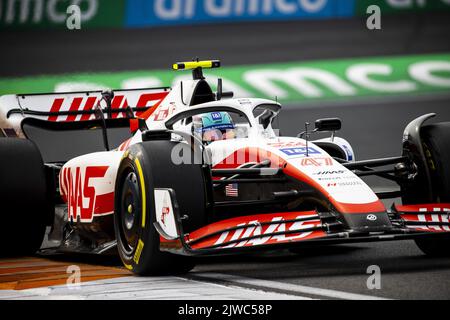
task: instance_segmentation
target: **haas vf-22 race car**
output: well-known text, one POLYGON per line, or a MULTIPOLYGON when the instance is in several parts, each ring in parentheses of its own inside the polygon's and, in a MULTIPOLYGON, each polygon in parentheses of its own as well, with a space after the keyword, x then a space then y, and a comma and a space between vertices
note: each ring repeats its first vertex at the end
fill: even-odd
POLYGON ((424 253, 431 255, 448 255, 450 243, 450 122, 423 124, 435 114, 424 115, 414 120, 404 129, 402 155, 386 158, 356 161, 351 144, 334 134, 342 125, 338 118, 318 119, 313 130, 307 127, 296 137, 279 136, 274 128, 281 105, 276 101, 252 98, 233 98, 233 93, 224 91, 220 78, 214 92, 203 76, 203 69, 219 67, 221 62, 215 60, 177 63, 172 67, 177 70, 192 70, 193 79, 183 80, 172 88, 10 95, 0 97, 0 213, 0 254, 32 254, 39 250, 97 254, 118 253, 127 269, 142 275, 185 273, 192 269, 198 256, 233 254, 259 250, 298 249, 303 246, 343 243, 413 239, 424 253), (399 189, 376 193, 360 178, 371 175, 397 182, 399 189), (401 199, 401 203, 386 208, 381 199, 401 199), (309 139, 316 132, 330 132, 330 137, 316 140, 309 139))

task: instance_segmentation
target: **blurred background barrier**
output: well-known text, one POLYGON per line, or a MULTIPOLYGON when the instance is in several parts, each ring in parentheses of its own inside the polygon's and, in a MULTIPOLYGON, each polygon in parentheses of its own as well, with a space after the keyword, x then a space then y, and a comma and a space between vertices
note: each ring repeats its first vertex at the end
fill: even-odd
MULTIPOLYGON (((224 67, 220 69, 205 70, 205 73, 213 88, 219 77, 223 78, 225 90, 232 90, 236 97, 248 97, 255 96, 278 100, 284 103, 324 102, 344 100, 348 101, 357 98, 369 98, 408 95, 448 93, 450 89, 450 54, 429 54, 425 55, 392 57, 375 57, 304 62, 273 63, 267 64, 224 67)), ((108 73, 83 73, 59 76, 41 76, 0 79, 0 94, 31 92, 53 92, 78 91, 94 89, 119 88, 129 89, 134 88, 171 86, 182 79, 191 78, 190 73, 177 73, 167 68, 167 70, 145 70, 108 73)))
POLYGON ((82 28, 110 28, 149 27, 175 25, 188 25, 206 23, 228 23, 250 21, 272 21, 295 20, 349 18, 356 16, 365 16, 367 7, 374 4, 379 5, 383 14, 409 13, 413 12, 450 10, 450 0, 445 0, 1 0, 0 5, 0 27, 8 29, 53 28, 65 28, 68 15, 67 9, 71 4, 80 6, 82 28))
POLYGON ((390 14, 420 12, 430 12, 435 11, 450 10, 450 0, 357 0, 355 2, 356 6, 355 11, 357 15, 365 15, 367 7, 371 5, 378 5, 383 13, 384 14, 390 14))

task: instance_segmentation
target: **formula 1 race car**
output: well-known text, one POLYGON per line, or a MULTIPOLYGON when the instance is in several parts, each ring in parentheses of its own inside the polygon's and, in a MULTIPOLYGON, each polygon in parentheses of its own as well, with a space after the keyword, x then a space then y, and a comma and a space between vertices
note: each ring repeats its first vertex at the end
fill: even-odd
POLYGON ((297 249, 304 245, 413 239, 424 253, 431 255, 448 255, 450 242, 450 122, 422 125, 435 114, 426 114, 412 121, 404 130, 402 156, 356 161, 350 143, 334 134, 342 127, 339 118, 318 119, 313 130, 308 127, 297 137, 278 136, 273 124, 282 106, 276 101, 252 98, 233 98, 233 93, 224 91, 220 78, 215 93, 203 76, 203 69, 219 67, 220 61, 197 61, 173 64, 175 70, 192 70, 193 79, 181 81, 173 88, 165 88, 4 96, 0 98, 0 164, 0 255, 30 254, 40 250, 103 254, 118 252, 126 268, 142 275, 185 273, 193 268, 196 256, 232 254, 250 251, 289 248, 297 249), (397 182, 399 190, 376 193, 360 178, 369 174, 397 182), (387 209, 380 199, 401 198, 401 203, 387 209), (331 137, 312 141, 309 137, 315 132, 331 132, 331 137))

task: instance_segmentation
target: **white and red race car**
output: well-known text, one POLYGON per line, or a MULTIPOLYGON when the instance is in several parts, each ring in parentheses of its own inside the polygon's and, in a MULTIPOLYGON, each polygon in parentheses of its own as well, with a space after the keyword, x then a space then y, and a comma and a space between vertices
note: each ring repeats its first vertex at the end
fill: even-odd
POLYGON ((194 79, 182 81, 172 89, 168 88, 2 96, 0 100, 0 176, 0 250, 1 255, 31 253, 40 250, 105 254, 118 251, 126 268, 143 275, 188 272, 194 265, 196 256, 240 253, 251 250, 271 250, 317 244, 414 239, 423 252, 432 255, 449 255, 450 173, 450 122, 422 125, 432 114, 424 115, 412 121, 404 130, 402 155, 389 158, 355 161, 352 146, 345 140, 334 135, 342 123, 338 118, 318 119, 313 130, 306 129, 297 137, 280 137, 272 126, 282 106, 275 101, 251 98, 232 99, 232 92, 223 92, 221 80, 215 93, 203 77, 203 68, 219 67, 221 62, 214 60, 176 63, 174 69, 192 70, 194 79), (374 175, 399 183, 399 191, 376 193, 359 177, 374 175), (379 199, 400 197, 403 203, 386 208, 379 199), (310 141, 310 135, 317 131, 332 133, 329 138, 310 141))

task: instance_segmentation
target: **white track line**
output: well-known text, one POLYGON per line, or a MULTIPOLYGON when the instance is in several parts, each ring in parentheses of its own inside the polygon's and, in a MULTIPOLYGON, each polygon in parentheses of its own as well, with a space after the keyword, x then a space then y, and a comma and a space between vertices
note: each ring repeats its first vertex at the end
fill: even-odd
POLYGON ((208 281, 203 281, 188 279, 180 277, 135 277, 131 276, 118 278, 100 280, 81 283, 79 288, 70 288, 65 285, 59 285, 40 288, 20 290, 0 290, 0 300, 20 300, 24 299, 43 300, 66 300, 70 299, 87 300, 101 300, 105 299, 112 300, 141 300, 145 299, 160 300, 164 299, 175 300, 261 300, 310 300, 311 298, 302 296, 251 288, 246 288, 241 285, 232 285, 219 284, 208 281))
MULTIPOLYGON (((179 277, 178 278, 183 280, 201 284, 205 285, 205 284, 222 288, 242 290, 250 292, 249 298, 253 294, 261 294, 265 295, 269 294, 269 296, 263 298, 278 300, 276 299, 284 300, 313 300, 313 298, 302 296, 289 294, 289 293, 268 292, 267 290, 261 289, 243 288, 242 286, 230 284, 220 284, 211 282, 207 282, 200 280, 193 279, 189 278, 179 277)), ((206 291, 205 294, 209 294, 206 291)))
POLYGON ((272 291, 276 289, 289 294, 288 292, 292 292, 329 298, 351 300, 388 300, 388 299, 380 297, 368 295, 358 294, 335 290, 319 288, 274 281, 250 278, 232 275, 217 273, 192 273, 195 276, 206 279, 223 281, 238 285, 249 285, 266 291, 272 291))

